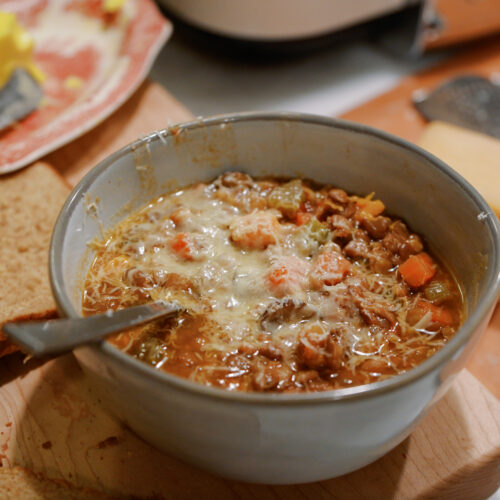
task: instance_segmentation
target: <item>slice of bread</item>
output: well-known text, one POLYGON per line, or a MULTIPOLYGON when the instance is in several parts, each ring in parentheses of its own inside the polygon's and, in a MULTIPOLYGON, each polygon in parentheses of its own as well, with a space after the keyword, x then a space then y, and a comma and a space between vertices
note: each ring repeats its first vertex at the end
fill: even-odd
POLYGON ((12 468, 0 467, 0 498, 6 500, 17 500, 21 499, 26 500, 89 500, 93 499, 100 500, 112 500, 114 497, 86 488, 77 488, 62 480, 50 480, 21 467, 16 466, 12 468))
POLYGON ((49 284, 48 269, 48 251, 52 230, 58 214, 70 191, 70 187, 57 171, 43 163, 38 163, 19 172, 0 177, 0 353, 0 357, 17 349, 9 343, 1 331, 1 325, 9 321, 50 318, 58 315, 49 284))

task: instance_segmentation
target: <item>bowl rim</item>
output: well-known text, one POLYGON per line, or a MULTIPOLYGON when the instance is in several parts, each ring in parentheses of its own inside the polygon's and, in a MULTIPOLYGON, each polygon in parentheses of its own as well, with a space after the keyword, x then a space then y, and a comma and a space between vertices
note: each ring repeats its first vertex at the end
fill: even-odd
POLYGON ((54 227, 49 250, 49 274, 52 290, 58 310, 68 317, 80 317, 63 286, 62 251, 68 221, 79 202, 100 174, 122 157, 129 154, 141 143, 162 142, 173 131, 177 134, 183 131, 242 122, 260 121, 299 122, 345 130, 371 136, 400 148, 408 150, 421 157, 460 186, 476 205, 482 222, 487 225, 494 245, 493 255, 489 256, 485 290, 478 300, 478 304, 452 339, 435 354, 407 372, 384 380, 354 387, 309 393, 272 393, 242 392, 210 387, 163 371, 159 371, 121 351, 110 343, 104 341, 77 349, 90 349, 109 357, 128 368, 131 372, 178 390, 191 392, 199 396, 241 403, 260 403, 268 405, 290 405, 346 401, 368 397, 405 387, 442 366, 464 347, 476 329, 492 310, 500 293, 500 222, 485 200, 472 185, 441 160, 430 153, 404 139, 366 125, 324 116, 292 112, 244 112, 218 115, 180 123, 149 134, 123 147, 101 161, 84 176, 69 195, 61 210, 54 227))

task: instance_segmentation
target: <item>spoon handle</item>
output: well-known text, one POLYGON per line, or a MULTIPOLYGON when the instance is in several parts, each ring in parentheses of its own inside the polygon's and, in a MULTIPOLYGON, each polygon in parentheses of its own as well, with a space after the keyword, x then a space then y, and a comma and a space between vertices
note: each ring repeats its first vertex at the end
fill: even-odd
POLYGON ((37 357, 49 354, 59 354, 71 350, 76 347, 86 344, 99 341, 109 334, 137 326, 158 318, 171 316, 183 310, 181 306, 175 303, 158 301, 153 303, 141 305, 115 311, 109 311, 105 313, 86 317, 57 319, 39 322, 29 322, 7 323, 2 326, 3 330, 12 341, 20 346, 27 352, 37 357))

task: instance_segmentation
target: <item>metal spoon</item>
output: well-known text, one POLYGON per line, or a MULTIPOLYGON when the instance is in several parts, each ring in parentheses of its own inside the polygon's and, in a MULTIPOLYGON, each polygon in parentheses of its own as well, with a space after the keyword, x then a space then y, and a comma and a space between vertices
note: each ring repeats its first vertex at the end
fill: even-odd
POLYGON ((37 357, 49 354, 58 354, 69 351, 78 346, 99 341, 110 334, 149 322, 153 320, 174 315, 184 310, 178 303, 158 301, 153 303, 136 306, 116 311, 109 311, 105 313, 81 318, 68 318, 37 322, 23 322, 3 324, 2 328, 11 341, 22 347, 26 352, 37 357))

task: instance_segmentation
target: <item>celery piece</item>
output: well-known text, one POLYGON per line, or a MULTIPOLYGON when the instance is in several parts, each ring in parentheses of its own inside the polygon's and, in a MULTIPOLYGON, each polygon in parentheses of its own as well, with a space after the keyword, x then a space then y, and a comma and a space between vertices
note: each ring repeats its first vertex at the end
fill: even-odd
POLYGON ((299 210, 301 204, 305 199, 305 194, 301 180, 293 180, 282 185, 275 187, 271 192, 268 199, 268 206, 280 210, 284 216, 290 219, 294 219, 298 210, 299 210))
POLYGON ((330 231, 327 226, 319 221, 315 218, 313 218, 304 226, 310 238, 316 241, 320 245, 324 244, 328 239, 330 235, 330 231))
POLYGON ((440 281, 432 281, 424 288, 424 295, 426 299, 434 303, 439 304, 448 300, 453 296, 448 286, 444 283, 440 281))
POLYGON ((318 248, 329 240, 332 233, 328 228, 326 224, 322 223, 315 218, 312 218, 308 223, 300 227, 295 236, 299 249, 305 254, 310 254, 315 252, 318 248))

